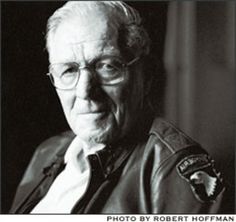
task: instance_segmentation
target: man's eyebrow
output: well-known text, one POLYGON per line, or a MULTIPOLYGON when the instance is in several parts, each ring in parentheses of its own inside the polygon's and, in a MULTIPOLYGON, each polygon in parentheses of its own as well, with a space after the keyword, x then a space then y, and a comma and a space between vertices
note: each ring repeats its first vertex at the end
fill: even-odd
POLYGON ((70 45, 79 45, 80 44, 92 42, 102 40, 106 40, 108 39, 104 37, 104 38, 95 39, 87 40, 80 41, 71 43, 67 43, 70 45))
POLYGON ((119 55, 115 54, 101 54, 103 55, 94 56, 96 57, 87 60, 87 63, 90 64, 94 64, 100 61, 108 59, 113 59, 122 60, 122 59, 119 55))

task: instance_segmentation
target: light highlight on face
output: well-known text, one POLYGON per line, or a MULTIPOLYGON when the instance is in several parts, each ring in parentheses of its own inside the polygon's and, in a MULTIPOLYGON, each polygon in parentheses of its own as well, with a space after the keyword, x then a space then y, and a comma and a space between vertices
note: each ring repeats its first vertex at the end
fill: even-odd
MULTIPOLYGON (((64 90, 56 89, 60 100, 67 120, 73 132, 84 141, 92 143, 111 143, 127 134, 133 125, 137 120, 143 95, 143 81, 142 74, 137 64, 126 70, 127 74, 125 80, 117 85, 109 86, 99 85, 90 69, 82 69, 80 77, 77 85, 74 89, 68 90, 64 90)), ((113 56, 122 58, 121 53, 117 45, 117 28, 110 25, 104 13, 94 11, 88 19, 82 19, 78 17, 73 17, 61 23, 56 31, 50 46, 49 57, 51 64, 56 63, 76 62, 82 66, 87 65, 104 56, 113 56)))

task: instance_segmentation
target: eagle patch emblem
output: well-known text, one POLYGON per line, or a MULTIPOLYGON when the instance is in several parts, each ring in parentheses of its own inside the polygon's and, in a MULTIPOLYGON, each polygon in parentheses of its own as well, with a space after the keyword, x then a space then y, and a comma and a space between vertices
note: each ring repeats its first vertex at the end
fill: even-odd
POLYGON ((211 202, 215 200, 217 196, 221 193, 224 188, 222 180, 219 173, 217 173, 214 167, 214 161, 210 159, 208 155, 206 154, 200 154, 196 155, 192 155, 185 158, 177 165, 177 170, 180 176, 186 180, 190 185, 193 192, 195 196, 199 201, 204 202, 210 201, 211 202))

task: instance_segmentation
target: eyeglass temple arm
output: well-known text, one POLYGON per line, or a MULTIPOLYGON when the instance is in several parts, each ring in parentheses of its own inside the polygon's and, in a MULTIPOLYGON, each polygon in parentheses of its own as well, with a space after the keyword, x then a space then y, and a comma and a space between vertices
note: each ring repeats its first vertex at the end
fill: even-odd
POLYGON ((136 57, 136 58, 126 64, 125 65, 125 66, 129 66, 133 64, 140 59, 140 57, 136 57))

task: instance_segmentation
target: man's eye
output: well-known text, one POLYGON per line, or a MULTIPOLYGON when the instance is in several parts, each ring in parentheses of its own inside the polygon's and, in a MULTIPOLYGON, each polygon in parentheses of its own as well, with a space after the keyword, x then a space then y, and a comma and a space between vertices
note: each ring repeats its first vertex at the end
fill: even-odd
POLYGON ((78 68, 76 67, 70 67, 66 69, 61 72, 61 77, 68 77, 74 75, 75 75, 78 70, 78 68))
POLYGON ((117 68, 114 64, 105 62, 101 62, 97 64, 96 65, 96 70, 99 71, 110 72, 117 71, 117 68))

